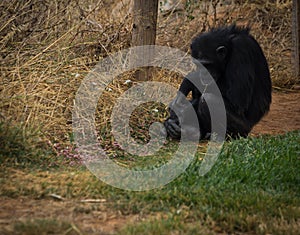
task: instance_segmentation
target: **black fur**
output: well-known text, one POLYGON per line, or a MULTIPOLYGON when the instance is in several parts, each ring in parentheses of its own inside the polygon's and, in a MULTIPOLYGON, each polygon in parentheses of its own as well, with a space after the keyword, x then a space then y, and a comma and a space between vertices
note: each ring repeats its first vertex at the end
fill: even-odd
MULTIPOLYGON (((255 124, 268 112, 271 101, 271 82, 268 64, 261 48, 255 39, 249 33, 251 28, 247 27, 239 27, 235 25, 227 27, 217 28, 205 33, 201 34, 194 38, 191 44, 191 53, 197 64, 201 63, 210 73, 220 89, 225 105, 227 120, 227 134, 234 138, 241 136, 247 136, 255 124)), ((197 73, 193 72, 188 75, 191 79, 185 78, 182 83, 179 90, 185 96, 192 91, 192 98, 191 102, 197 114, 201 136, 203 138, 209 134, 211 126, 210 115, 205 100, 210 99, 214 99, 212 95, 208 94, 202 95, 190 80, 201 80, 202 78, 196 75, 197 73)), ((177 117, 172 108, 180 103, 177 96, 170 106, 170 116, 165 122, 165 127, 168 135, 174 138, 181 138, 179 119, 184 118, 184 107, 181 106, 183 117, 177 117)), ((199 131, 189 127, 188 132, 199 131)))

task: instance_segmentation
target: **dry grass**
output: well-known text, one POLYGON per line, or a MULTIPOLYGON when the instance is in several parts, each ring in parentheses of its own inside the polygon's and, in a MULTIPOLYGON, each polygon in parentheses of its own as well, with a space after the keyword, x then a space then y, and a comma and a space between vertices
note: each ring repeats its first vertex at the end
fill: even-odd
MULTIPOLYGON (((122 18, 114 11, 118 1, 98 0, 60 0, 50 1, 28 0, 3 0, 0 4, 0 100, 0 118, 5 121, 12 120, 25 126, 38 126, 42 127, 44 141, 69 143, 71 134, 71 118, 73 100, 83 78, 98 61, 109 54, 130 46, 131 16, 125 3, 122 18)), ((192 37, 199 32, 206 30, 213 26, 236 22, 241 25, 251 24, 253 28, 252 34, 259 40, 269 61, 273 81, 275 86, 292 86, 297 80, 292 76, 291 53, 291 0, 287 1, 247 1, 241 5, 226 5, 222 7, 218 4, 214 6, 209 3, 185 2, 183 10, 174 11, 168 14, 160 14, 158 26, 157 44, 175 47, 187 51, 192 37)), ((133 80, 132 73, 127 73, 111 85, 113 92, 107 92, 99 102, 99 109, 101 113, 97 116, 102 139, 106 139, 110 135, 109 124, 109 114, 116 98, 128 88, 123 82, 128 79, 133 80)), ((174 82, 176 87, 181 80, 166 71, 158 71, 154 80, 169 82, 174 82)), ((138 122, 141 112, 137 111, 132 120, 138 122)), ((160 115, 148 120, 148 122, 163 118, 165 114, 160 115)), ((147 110, 152 110, 154 106, 149 106, 147 110)))

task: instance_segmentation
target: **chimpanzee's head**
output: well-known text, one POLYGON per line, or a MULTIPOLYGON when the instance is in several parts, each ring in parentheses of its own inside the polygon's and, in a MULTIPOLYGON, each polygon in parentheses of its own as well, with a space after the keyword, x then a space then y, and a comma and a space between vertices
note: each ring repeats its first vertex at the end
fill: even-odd
POLYGON ((231 41, 234 36, 234 26, 231 27, 221 28, 214 29, 208 32, 200 34, 193 39, 191 45, 191 52, 193 59, 194 57, 194 62, 197 66, 201 63, 210 73, 216 82, 223 75, 226 69, 226 65, 229 59, 231 51, 231 41))

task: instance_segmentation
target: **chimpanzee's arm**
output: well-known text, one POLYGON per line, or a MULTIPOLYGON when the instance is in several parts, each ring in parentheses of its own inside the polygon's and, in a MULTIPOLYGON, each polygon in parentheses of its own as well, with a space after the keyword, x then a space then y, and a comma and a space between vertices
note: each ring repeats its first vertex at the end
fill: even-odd
POLYGON ((185 96, 187 96, 191 91, 192 93, 192 99, 200 99, 201 95, 201 92, 197 89, 200 88, 200 89, 202 88, 202 84, 199 84, 200 78, 199 79, 199 74, 196 70, 196 72, 192 72, 187 75, 183 80, 180 86, 179 91, 180 92, 185 96), (197 88, 195 85, 193 84, 197 84, 197 88))

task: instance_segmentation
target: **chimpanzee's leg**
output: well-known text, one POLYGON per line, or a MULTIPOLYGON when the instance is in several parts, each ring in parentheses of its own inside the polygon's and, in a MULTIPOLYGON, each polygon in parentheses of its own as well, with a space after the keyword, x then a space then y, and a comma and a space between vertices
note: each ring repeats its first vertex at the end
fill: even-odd
MULTIPOLYGON (((207 104, 208 102, 212 107, 210 108, 214 109, 214 113, 217 114, 223 111, 218 98, 215 95, 206 93, 202 96, 198 106, 197 113, 201 133, 201 137, 203 138, 208 135, 211 131, 211 118, 209 110, 207 104)), ((226 128, 226 134, 233 138, 242 137, 246 137, 250 132, 252 127, 243 115, 237 114, 235 110, 231 110, 226 104, 226 100, 222 100, 225 102, 226 116, 227 121, 225 126, 219 128, 226 128)), ((222 123, 216 123, 216 125, 225 125, 222 123)))
MULTIPOLYGON (((201 139, 205 139, 210 135, 211 131, 211 118, 209 110, 207 104, 208 102, 213 110, 214 108, 214 113, 220 112, 224 109, 220 106, 220 100, 215 95, 206 93, 202 96, 200 100, 196 99, 190 101, 193 107, 197 114, 198 120, 198 125, 200 129, 201 139)), ((164 125, 166 129, 167 133, 170 137, 175 139, 179 139, 181 135, 181 132, 185 132, 188 135, 192 136, 199 131, 198 127, 191 122, 189 122, 189 118, 188 111, 184 111, 184 107, 181 107, 183 115, 179 119, 172 109, 170 111, 170 117, 165 121, 164 125), (186 124, 187 123, 191 124, 185 125, 185 129, 182 129, 179 122, 184 120, 186 124)), ((220 128, 226 128, 226 133, 233 138, 242 137, 246 137, 250 132, 252 127, 246 119, 242 116, 237 114, 225 105, 226 109, 227 124, 228 125, 220 128)), ((217 123, 217 125, 225 125, 222 123, 217 123)))

